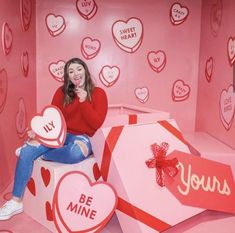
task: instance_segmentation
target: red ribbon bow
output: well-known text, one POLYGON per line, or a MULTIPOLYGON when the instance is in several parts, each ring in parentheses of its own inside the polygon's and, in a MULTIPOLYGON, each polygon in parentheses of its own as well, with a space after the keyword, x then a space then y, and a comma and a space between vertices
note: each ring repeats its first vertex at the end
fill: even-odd
POLYGON ((151 145, 151 148, 154 155, 154 157, 149 159, 145 162, 149 169, 150 168, 156 168, 156 180, 157 184, 161 186, 161 187, 165 186, 166 182, 166 178, 169 181, 171 181, 173 177, 177 175, 178 171, 178 170, 177 166, 178 162, 177 158, 170 159, 166 159, 166 154, 169 147, 169 144, 165 142, 162 142, 160 146, 156 144, 157 143, 151 145))

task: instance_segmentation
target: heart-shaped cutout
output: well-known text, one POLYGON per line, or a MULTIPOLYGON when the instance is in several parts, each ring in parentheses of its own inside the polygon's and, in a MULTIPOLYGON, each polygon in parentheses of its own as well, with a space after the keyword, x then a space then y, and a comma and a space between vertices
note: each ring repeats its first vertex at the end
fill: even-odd
POLYGON ((60 82, 64 82, 64 71, 65 61, 61 60, 58 61, 54 63, 55 62, 53 62, 49 64, 49 71, 54 79, 60 82))
POLYGON ((95 57, 96 55, 97 57, 97 55, 100 50, 101 44, 99 40, 90 38, 91 37, 87 37, 83 39, 81 47, 81 51, 83 56, 87 59, 91 59, 95 57))
POLYGON ((233 85, 231 85, 227 88, 229 89, 223 89, 220 96, 220 117, 224 127, 225 127, 226 131, 230 129, 234 118, 235 110, 235 94, 233 89, 233 85))
POLYGON ((48 14, 46 17, 46 25, 49 32, 51 36, 55 36, 54 37, 59 35, 60 34, 65 30, 66 26, 64 17, 60 15, 48 14))
POLYGON ((189 98, 190 94, 190 90, 191 90, 190 86, 184 83, 184 81, 179 79, 180 80, 176 80, 173 85, 172 90, 172 97, 173 101, 180 102, 178 101, 183 101, 189 98))
POLYGON ((48 105, 50 106, 47 106, 43 109, 42 114, 37 114, 32 118, 31 123, 31 127, 33 131, 34 131, 36 135, 35 138, 40 142, 45 145, 50 147, 57 148, 63 146, 66 136, 66 125, 65 120, 60 109, 52 105, 48 105))
POLYGON ((46 219, 49 221, 53 221, 53 213, 50 202, 46 201, 45 205, 46 219))
POLYGON ((7 97, 8 87, 8 77, 7 73, 5 69, 0 69, 0 114, 3 110, 6 102, 7 97))
POLYGON ((41 175, 43 182, 46 188, 49 184, 50 182, 51 175, 49 170, 43 167, 41 167, 41 175))
POLYGON ((135 91, 135 95, 138 100, 142 103, 144 103, 148 100, 149 96, 149 91, 147 87, 138 87, 140 88, 136 88, 135 91))
POLYGON ((164 51, 160 50, 158 51, 150 51, 147 56, 147 59, 150 66, 154 71, 158 73, 162 71, 164 68, 166 64, 166 55, 164 51))
POLYGON ((134 53, 140 46, 142 42, 143 36, 143 25, 140 19, 133 17, 125 21, 119 20, 114 23, 112 27, 112 32, 113 38, 116 44, 123 50, 130 53, 134 53))
POLYGON ((96 2, 93 0, 77 0, 76 5, 77 9, 79 13, 84 19, 89 20, 94 17, 98 9, 96 2))
POLYGON ((55 222, 61 222, 64 228, 69 232, 87 232, 96 229, 105 225, 109 220, 113 214, 117 204, 117 196, 115 190, 108 183, 104 182, 100 182, 92 183, 88 177, 88 176, 81 172, 77 171, 73 171, 66 174, 62 177, 58 183, 54 194, 53 203, 53 208, 54 216, 58 216, 55 222))
POLYGON ((120 71, 119 67, 115 66, 111 66, 107 65, 103 67, 102 68, 102 69, 99 74, 100 81, 107 87, 113 86, 117 81, 118 80, 120 75, 120 71))
POLYGON ((189 14, 189 11, 187 7, 183 6, 179 3, 175 3, 171 6, 170 13, 170 19, 172 24, 174 25, 178 25, 184 23, 187 18, 189 14))
POLYGON ((24 31, 27 31, 29 27, 31 21, 32 9, 32 4, 31 0, 20 0, 20 11, 22 27, 24 31))
POLYGON ((27 187, 30 192, 33 196, 36 196, 36 188, 35 183, 33 178, 31 177, 28 182, 27 185, 27 187))

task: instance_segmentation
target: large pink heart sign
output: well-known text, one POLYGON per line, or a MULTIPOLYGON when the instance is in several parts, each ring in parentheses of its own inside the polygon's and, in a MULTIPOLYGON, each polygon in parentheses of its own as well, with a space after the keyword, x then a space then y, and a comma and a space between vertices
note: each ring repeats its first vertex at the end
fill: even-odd
POLYGON ((223 9, 222 0, 217 0, 217 3, 213 4, 211 8, 210 17, 210 21, 211 31, 213 36, 217 36, 219 30, 222 22, 222 13, 223 9))
POLYGON ((29 56, 27 51, 26 51, 22 53, 21 58, 21 68, 24 76, 26 77, 28 76, 29 66, 29 56))
POLYGON ((80 232, 78 233, 87 232, 99 232, 106 224, 112 216, 116 208, 117 204, 117 195, 115 191, 111 185, 103 181, 92 183, 88 176, 81 172, 77 171, 73 171, 69 172, 62 176, 56 187, 53 199, 53 211, 55 224, 59 232, 80 232))
POLYGON ((32 118, 31 123, 31 127, 34 132, 35 132, 37 140, 44 145, 49 147, 56 148, 63 146, 66 136, 67 129, 66 124, 64 118, 60 109, 55 106, 51 105, 49 105, 44 108, 41 114, 37 114, 32 118))
POLYGON ((7 73, 5 69, 0 69, 0 114, 3 110, 6 102, 7 97, 8 85, 8 77, 7 73))
POLYGON ((222 90, 220 97, 220 104, 219 102, 220 110, 220 118, 225 129, 228 130, 230 129, 234 118, 235 110, 235 94, 233 90, 233 85, 230 85, 227 90, 225 89, 222 90))
POLYGON ((211 57, 207 59, 205 69, 205 75, 208 82, 210 82, 212 77, 213 67, 213 57, 211 57))
POLYGON ((76 5, 77 9, 79 13, 84 19, 89 20, 94 17, 98 9, 97 5, 95 1, 96 0, 77 0, 76 5))
POLYGON ((229 62, 232 67, 235 62, 235 37, 231 37, 228 39, 227 46, 227 50, 229 62))
POLYGON ((9 23, 4 22, 2 28, 2 47, 4 55, 8 55, 10 53, 12 46, 13 40, 13 36, 12 31, 8 24, 9 23))
POLYGON ((174 25, 178 25, 184 23, 187 18, 189 14, 189 11, 187 7, 183 6, 179 3, 175 3, 171 6, 170 13, 170 19, 172 24, 174 25))
POLYGON ((27 31, 29 27, 31 21, 32 9, 32 4, 31 0, 20 0, 20 11, 22 27, 24 31, 27 31))
POLYGON ((99 53, 101 45, 100 41, 96 39, 93 39, 89 37, 85 37, 82 42, 81 46, 81 50, 82 54, 83 55, 85 59, 91 59, 95 57, 99 53))
POLYGON ((180 80, 176 80, 173 85, 172 90, 172 97, 173 101, 178 102, 183 101, 189 98, 190 94, 190 90, 191 90, 190 86, 184 83, 184 81, 179 79, 180 80))
POLYGON ((59 35, 60 34, 65 30, 66 26, 64 17, 60 15, 48 14, 46 17, 46 25, 48 30, 50 34, 50 35, 54 37, 59 35))
POLYGON ((119 67, 115 66, 113 66, 105 65, 101 70, 99 74, 100 81, 107 87, 110 87, 114 85, 117 81, 120 75, 120 71, 119 67))
POLYGON ((60 61, 50 63, 48 67, 50 73, 54 79, 60 82, 64 82, 64 71, 65 61, 62 60, 58 60, 60 61))
POLYGON ((140 88, 136 88, 134 92, 135 92, 135 95, 139 102, 140 101, 142 103, 144 103, 148 100, 149 96, 149 89, 146 87, 138 87, 140 88))
POLYGON ((125 21, 119 20, 114 23, 112 27, 112 32, 113 38, 115 42, 118 46, 120 48, 126 52, 130 53, 134 53, 140 46, 142 42, 143 38, 143 25, 140 19, 133 17, 125 21))
POLYGON ((16 120, 15 118, 16 124, 16 129, 17 133, 20 138, 23 138, 26 133, 27 129, 27 114, 26 109, 25 102, 23 98, 20 98, 19 102, 18 103, 18 110, 16 114, 16 120))
POLYGON ((166 55, 164 51, 160 50, 158 51, 150 51, 147 55, 147 59, 150 66, 154 71, 158 73, 162 71, 164 68, 166 64, 166 55))

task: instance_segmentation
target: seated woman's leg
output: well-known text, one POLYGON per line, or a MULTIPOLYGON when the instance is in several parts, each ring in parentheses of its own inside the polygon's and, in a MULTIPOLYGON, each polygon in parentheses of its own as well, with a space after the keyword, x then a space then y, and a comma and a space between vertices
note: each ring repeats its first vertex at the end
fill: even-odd
POLYGON ((22 147, 16 166, 13 190, 13 196, 18 198, 22 198, 24 193, 25 188, 29 179, 30 179, 32 172, 34 160, 41 156, 44 153, 51 149, 39 144, 27 143, 22 147))
POLYGON ((92 152, 90 140, 86 137, 82 136, 75 136, 70 138, 70 142, 66 145, 65 145, 61 148, 59 148, 49 151, 43 155, 43 159, 51 161, 69 164, 72 164, 80 162, 87 158, 92 152))

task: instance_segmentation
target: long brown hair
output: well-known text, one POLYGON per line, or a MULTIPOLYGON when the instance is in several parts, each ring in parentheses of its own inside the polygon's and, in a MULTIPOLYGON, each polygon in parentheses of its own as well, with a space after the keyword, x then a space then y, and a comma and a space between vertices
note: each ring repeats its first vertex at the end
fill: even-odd
POLYGON ((65 106, 72 102, 76 95, 74 91, 75 87, 75 85, 70 81, 68 73, 68 69, 71 64, 76 63, 82 65, 85 70, 85 89, 87 92, 87 96, 88 100, 91 100, 91 94, 95 86, 90 73, 88 67, 84 61, 78 58, 72 58, 65 64, 64 71, 64 83, 63 87, 64 97, 64 106, 65 106))

